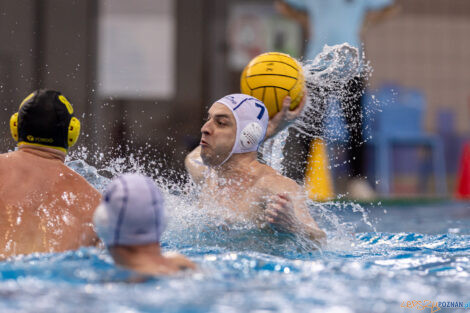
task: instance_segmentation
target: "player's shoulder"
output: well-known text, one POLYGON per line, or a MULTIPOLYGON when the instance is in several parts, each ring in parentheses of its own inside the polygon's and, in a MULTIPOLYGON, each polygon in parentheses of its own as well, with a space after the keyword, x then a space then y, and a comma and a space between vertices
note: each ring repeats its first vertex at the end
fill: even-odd
POLYGON ((62 164, 60 171, 61 171, 63 175, 62 176, 66 182, 66 183, 71 185, 75 187, 76 189, 81 191, 84 192, 89 193, 90 196, 97 197, 101 198, 101 195, 98 190, 97 190, 82 176, 66 165, 62 164))
POLYGON ((257 185, 261 188, 270 190, 275 191, 298 191, 300 187, 295 181, 287 177, 282 175, 272 168, 266 165, 264 165, 263 173, 258 180, 257 185))
POLYGON ((27 167, 31 164, 28 162, 22 162, 21 157, 21 155, 18 155, 18 151, 11 151, 9 152, 0 154, 0 169, 2 172, 7 171, 11 171, 18 168, 18 166, 25 167, 27 167))
POLYGON ((0 167, 2 167, 9 162, 9 157, 8 153, 2 153, 4 154, 0 154, 0 167))
POLYGON ((17 154, 16 151, 9 151, 11 152, 1 153, 0 156, 0 160, 4 162, 10 160, 17 154))

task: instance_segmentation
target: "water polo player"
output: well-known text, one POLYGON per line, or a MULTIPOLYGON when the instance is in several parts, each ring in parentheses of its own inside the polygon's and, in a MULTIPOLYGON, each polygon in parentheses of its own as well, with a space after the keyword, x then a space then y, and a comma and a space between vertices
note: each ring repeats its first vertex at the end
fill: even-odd
POLYGON ((94 216, 95 227, 100 237, 107 247, 116 264, 143 274, 156 275, 171 274, 186 269, 194 269, 195 265, 181 254, 162 255, 160 245, 160 239, 165 227, 165 217, 163 197, 159 189, 150 178, 137 174, 126 174, 116 179, 108 185, 101 203, 96 210, 94 216))
MULTIPOLYGON (((233 94, 224 97, 213 104, 209 110, 207 122, 202 126, 200 146, 188 155, 185 162, 186 167, 193 180, 203 185, 200 198, 202 206, 211 206, 227 208, 237 216, 243 219, 249 219, 262 226, 268 223, 281 231, 302 234, 315 241, 320 241, 325 238, 325 234, 310 215, 307 208, 305 194, 294 181, 279 174, 274 169, 257 161, 257 151, 268 130, 268 113, 263 103, 257 99, 243 94, 233 94)), ((282 125, 283 118, 278 117, 276 121, 277 125, 282 125)), ((273 133, 277 126, 272 124, 269 131, 273 133)), ((289 103, 284 103, 283 107, 288 108, 289 103)))
POLYGON ((18 112, 12 115, 10 122, 11 133, 18 146, 16 151, 0 155, 0 231, 0 258, 20 254, 27 254, 35 252, 54 252, 75 249, 83 245, 92 245, 98 240, 92 226, 92 216, 94 208, 98 205, 101 197, 100 193, 83 178, 64 164, 67 151, 77 141, 80 130, 80 122, 74 116, 74 110, 69 101, 59 92, 51 90, 38 90, 26 97, 21 104, 18 112))

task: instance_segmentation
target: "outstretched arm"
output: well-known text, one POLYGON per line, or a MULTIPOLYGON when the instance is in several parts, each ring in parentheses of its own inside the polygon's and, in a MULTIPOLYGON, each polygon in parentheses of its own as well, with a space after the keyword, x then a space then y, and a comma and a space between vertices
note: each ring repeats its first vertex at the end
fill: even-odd
POLYGON ((196 148, 186 156, 185 161, 185 167, 189 174, 193 180, 196 184, 202 183, 204 177, 204 173, 207 169, 207 168, 203 163, 200 155, 201 149, 199 145, 197 148, 196 148))

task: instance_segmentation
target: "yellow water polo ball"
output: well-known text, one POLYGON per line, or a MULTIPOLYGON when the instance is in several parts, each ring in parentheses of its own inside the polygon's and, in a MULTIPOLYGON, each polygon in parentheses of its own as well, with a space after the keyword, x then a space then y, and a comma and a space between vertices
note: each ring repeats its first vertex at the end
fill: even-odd
POLYGON ((302 67, 296 59, 287 54, 275 52, 270 52, 259 55, 250 61, 243 71, 241 77, 241 92, 255 97, 264 103, 271 117, 281 110, 284 97, 289 96, 292 98, 290 108, 291 110, 298 106, 303 97, 305 80, 302 67))

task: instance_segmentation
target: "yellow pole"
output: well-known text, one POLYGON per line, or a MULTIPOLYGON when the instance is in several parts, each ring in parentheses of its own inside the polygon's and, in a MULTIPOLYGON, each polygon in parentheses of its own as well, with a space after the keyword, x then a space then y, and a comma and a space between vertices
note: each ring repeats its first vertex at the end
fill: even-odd
POLYGON ((324 201, 332 199, 334 195, 331 173, 329 169, 328 155, 326 150, 326 146, 323 140, 318 137, 311 142, 305 178, 305 187, 308 192, 309 197, 313 200, 318 201, 324 201))

